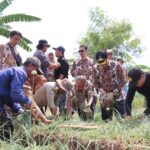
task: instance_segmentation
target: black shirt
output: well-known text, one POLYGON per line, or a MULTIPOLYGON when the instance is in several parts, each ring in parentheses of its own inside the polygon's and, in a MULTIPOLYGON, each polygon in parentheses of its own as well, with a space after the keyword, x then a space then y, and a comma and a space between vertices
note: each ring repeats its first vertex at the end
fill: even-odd
POLYGON ((143 95, 144 96, 145 96, 147 103, 147 107, 145 111, 143 112, 147 115, 150 115, 150 73, 145 73, 146 80, 145 81, 145 82, 142 87, 137 87, 133 88, 129 87, 126 99, 125 107, 126 105, 126 111, 127 115, 131 115, 132 106, 131 106, 133 99, 135 95, 135 93, 136 91, 143 95))
POLYGON ((60 67, 59 68, 54 70, 54 77, 55 79, 59 79, 59 75, 62 74, 64 75, 64 78, 68 78, 69 66, 69 64, 65 57, 60 57, 60 59, 59 57, 57 61, 60 63, 60 67))

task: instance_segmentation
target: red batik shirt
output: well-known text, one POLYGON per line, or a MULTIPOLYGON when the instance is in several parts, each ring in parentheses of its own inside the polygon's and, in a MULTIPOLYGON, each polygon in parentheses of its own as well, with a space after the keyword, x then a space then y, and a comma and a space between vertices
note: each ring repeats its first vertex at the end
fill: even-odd
POLYGON ((123 99, 123 95, 122 90, 123 87, 125 82, 125 78, 123 70, 121 66, 118 62, 108 60, 107 65, 105 68, 100 66, 96 64, 95 67, 96 71, 95 80, 95 86, 98 88, 102 88, 106 93, 113 92, 115 96, 116 101, 117 100, 119 100, 123 99))

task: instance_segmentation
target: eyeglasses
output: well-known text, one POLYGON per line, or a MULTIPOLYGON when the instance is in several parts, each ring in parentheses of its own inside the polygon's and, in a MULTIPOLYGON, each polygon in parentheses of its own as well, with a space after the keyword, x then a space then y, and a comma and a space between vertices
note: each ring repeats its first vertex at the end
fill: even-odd
POLYGON ((83 53, 85 51, 83 50, 79 50, 79 53, 83 53))

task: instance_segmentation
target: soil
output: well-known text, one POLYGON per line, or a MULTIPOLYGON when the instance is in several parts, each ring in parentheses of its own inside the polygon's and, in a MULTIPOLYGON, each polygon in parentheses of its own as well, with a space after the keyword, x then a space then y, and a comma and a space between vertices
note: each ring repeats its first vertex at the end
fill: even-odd
POLYGON ((62 145, 66 147, 67 145, 67 149, 72 150, 132 150, 130 149, 139 150, 144 150, 143 146, 142 148, 142 143, 135 143, 133 147, 133 143, 131 144, 132 146, 131 148, 130 143, 126 143, 126 145, 123 141, 119 140, 109 140, 109 141, 105 139, 95 140, 86 140, 74 137, 68 137, 64 135, 57 135, 53 134, 53 135, 38 134, 34 134, 33 137, 34 141, 35 140, 37 145, 53 145, 51 144, 55 145, 55 146, 57 150, 61 150, 62 149, 62 145))

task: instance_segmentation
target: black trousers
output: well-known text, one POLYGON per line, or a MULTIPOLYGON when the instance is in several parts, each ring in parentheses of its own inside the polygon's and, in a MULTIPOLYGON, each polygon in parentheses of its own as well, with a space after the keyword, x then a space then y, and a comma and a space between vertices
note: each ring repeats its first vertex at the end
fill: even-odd
POLYGON ((113 112, 114 112, 117 118, 124 118, 125 114, 125 100, 121 100, 119 101, 113 102, 115 103, 111 106, 113 107, 108 108, 104 106, 101 106, 101 112, 102 120, 106 121, 111 120, 112 120, 113 112))

